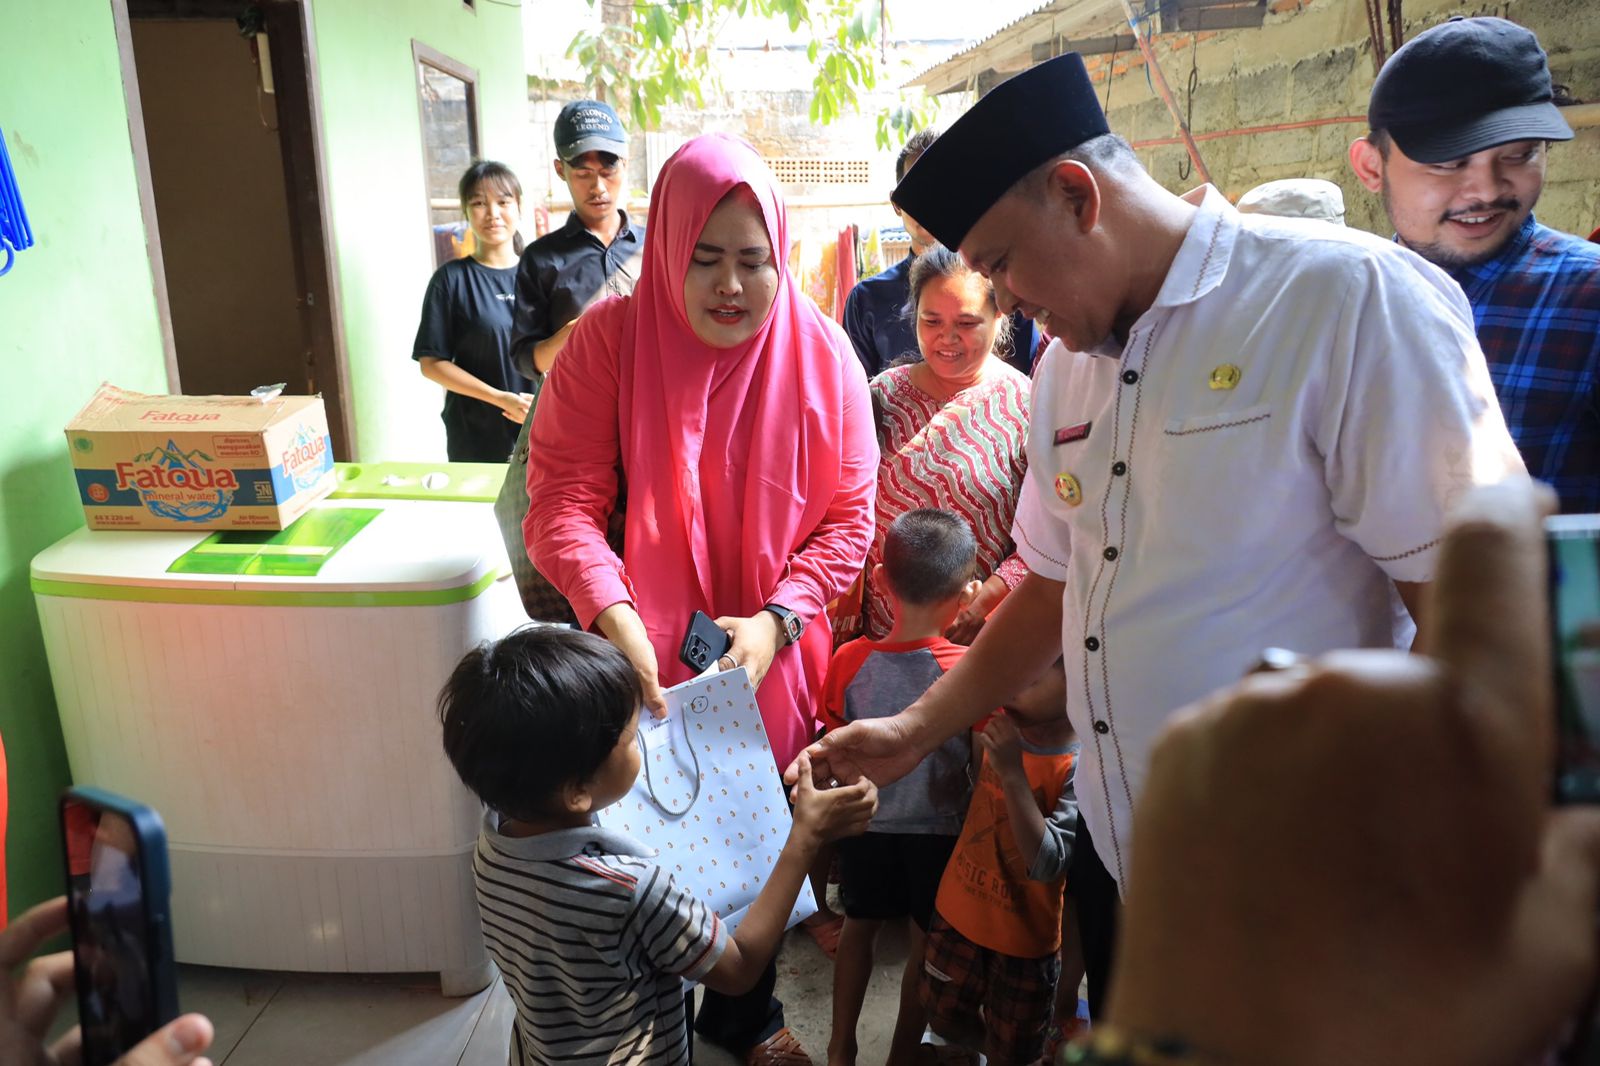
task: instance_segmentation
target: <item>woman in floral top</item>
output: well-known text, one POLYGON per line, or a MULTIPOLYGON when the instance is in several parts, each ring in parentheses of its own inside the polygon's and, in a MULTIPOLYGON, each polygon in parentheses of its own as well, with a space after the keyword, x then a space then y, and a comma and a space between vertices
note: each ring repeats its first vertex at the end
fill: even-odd
POLYGON ((991 284, 948 249, 936 245, 917 259, 911 268, 910 297, 922 361, 888 368, 870 383, 880 446, 875 535, 867 560, 863 618, 865 636, 882 639, 892 626, 891 608, 883 590, 874 587, 869 577, 881 554, 888 525, 899 515, 914 508, 935 507, 952 511, 971 523, 979 544, 977 577, 983 590, 955 622, 948 635, 957 642, 970 643, 988 615, 1026 574, 1011 538, 1012 521, 1026 472, 1025 448, 1029 415, 1029 379, 993 353, 1008 322, 998 311, 991 284))

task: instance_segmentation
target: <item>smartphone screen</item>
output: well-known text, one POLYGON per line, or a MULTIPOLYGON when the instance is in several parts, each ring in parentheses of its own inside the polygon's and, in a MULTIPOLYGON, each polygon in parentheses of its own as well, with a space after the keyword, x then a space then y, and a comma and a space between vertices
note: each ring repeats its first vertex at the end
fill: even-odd
POLYGON ((1555 661, 1558 735, 1557 800, 1568 803, 1600 803, 1600 516, 1570 515, 1548 518, 1546 528, 1550 551, 1553 648, 1555 661))
POLYGON ((75 799, 70 794, 63 800, 62 815, 68 871, 68 893, 85 1064, 111 1063, 166 1021, 162 1016, 150 965, 160 948, 151 925, 142 875, 141 836, 128 816, 75 799))

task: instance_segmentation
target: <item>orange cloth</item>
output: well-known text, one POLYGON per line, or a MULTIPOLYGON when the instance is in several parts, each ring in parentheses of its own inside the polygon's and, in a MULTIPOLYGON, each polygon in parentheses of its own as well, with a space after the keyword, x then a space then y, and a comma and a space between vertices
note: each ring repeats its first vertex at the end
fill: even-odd
MULTIPOLYGON (((1060 949, 1064 878, 1045 883, 1028 879, 1029 862, 1022 857, 1015 841, 1000 777, 986 758, 980 771, 964 826, 941 882, 936 901, 937 912, 957 931, 977 945, 1017 958, 1040 958, 1060 949)), ((1071 753, 1035 754, 1023 749, 1023 765, 1037 808, 1048 818, 1072 773, 1075 758, 1071 753)))

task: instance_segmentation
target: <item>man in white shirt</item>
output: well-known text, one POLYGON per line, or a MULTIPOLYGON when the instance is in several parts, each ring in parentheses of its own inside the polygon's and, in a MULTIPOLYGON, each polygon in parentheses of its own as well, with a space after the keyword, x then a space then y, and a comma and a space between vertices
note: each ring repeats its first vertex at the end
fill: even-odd
POLYGON ((894 200, 992 280, 1002 309, 1021 308, 1055 337, 1035 380, 1027 481, 1016 518, 1015 541, 1031 571, 959 665, 902 715, 841 729, 810 750, 841 779, 863 773, 883 785, 942 738, 970 725, 1065 654, 1068 715, 1084 742, 1076 788, 1083 817, 1068 883, 1076 895, 1095 1011, 1109 971, 1119 887, 1129 866, 1132 814, 1154 738, 1172 711, 1240 677, 1272 646, 1311 654, 1341 647, 1408 647, 1448 507, 1471 486, 1524 472, 1495 399, 1466 300, 1447 276, 1408 251, 1371 235, 1305 221, 1242 216, 1209 186, 1179 198, 1158 185, 1106 125, 1080 57, 1068 54, 998 86, 930 147, 897 188, 894 200))

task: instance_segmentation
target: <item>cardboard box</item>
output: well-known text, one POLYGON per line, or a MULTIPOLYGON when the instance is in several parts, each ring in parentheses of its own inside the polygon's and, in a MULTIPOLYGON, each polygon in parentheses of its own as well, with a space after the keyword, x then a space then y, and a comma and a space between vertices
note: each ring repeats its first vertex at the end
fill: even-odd
POLYGON ((73 418, 65 430, 81 499, 90 529, 169 529, 238 528, 282 529, 334 488, 334 464, 323 399, 303 396, 159 396, 128 392, 104 383, 91 401, 73 418))

